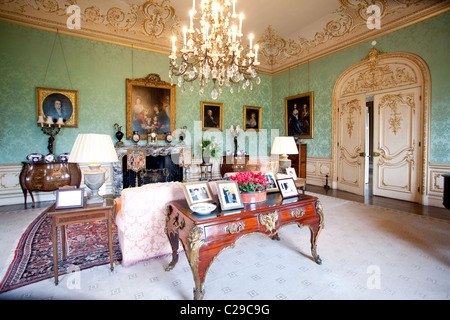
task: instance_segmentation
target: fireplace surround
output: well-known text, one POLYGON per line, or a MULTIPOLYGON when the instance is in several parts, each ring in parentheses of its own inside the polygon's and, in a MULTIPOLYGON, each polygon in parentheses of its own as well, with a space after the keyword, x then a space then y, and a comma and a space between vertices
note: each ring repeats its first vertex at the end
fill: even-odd
POLYGON ((182 181, 183 177, 183 173, 182 168, 179 167, 179 153, 181 149, 191 147, 187 145, 177 144, 179 145, 133 145, 115 146, 115 148, 119 161, 112 164, 113 172, 113 178, 112 191, 114 195, 120 195, 123 189, 131 186, 135 186, 135 172, 127 171, 126 162, 127 150, 146 150, 146 157, 147 169, 161 169, 165 168, 169 170, 169 175, 167 181, 182 181))

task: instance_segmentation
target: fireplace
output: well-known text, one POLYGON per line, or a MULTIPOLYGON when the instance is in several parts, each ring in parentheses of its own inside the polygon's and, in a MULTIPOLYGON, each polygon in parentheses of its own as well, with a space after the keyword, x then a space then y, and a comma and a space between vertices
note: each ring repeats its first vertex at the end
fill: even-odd
MULTIPOLYGON (((136 146, 132 145, 127 145, 123 146, 115 146, 119 162, 113 163, 113 181, 112 190, 115 195, 120 195, 123 189, 129 187, 135 187, 136 173, 130 170, 127 170, 127 150, 146 150, 146 168, 150 171, 157 171, 159 170, 167 172, 167 181, 183 181, 183 170, 179 167, 178 162, 179 153, 182 148, 190 148, 190 146, 184 145, 140 145, 136 146)), ((139 184, 152 182, 152 181, 148 179, 141 180, 140 175, 138 178, 139 184)), ((165 181, 165 179, 160 181, 153 180, 153 182, 157 182, 165 181)))

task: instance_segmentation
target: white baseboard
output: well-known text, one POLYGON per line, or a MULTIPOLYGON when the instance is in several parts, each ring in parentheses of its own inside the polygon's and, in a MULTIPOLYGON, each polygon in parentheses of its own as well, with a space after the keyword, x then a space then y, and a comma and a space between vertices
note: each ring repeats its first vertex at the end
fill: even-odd
MULTIPOLYGON (((11 205, 24 203, 24 196, 19 181, 19 177, 22 166, 19 162, 18 164, 0 164, 0 206, 5 205, 11 205)), ((443 186, 444 184, 442 174, 450 173, 450 164, 442 164, 430 163, 428 170, 428 183, 426 192, 423 196, 421 204, 438 207, 443 207, 443 186)), ((323 187, 326 183, 326 176, 329 175, 329 184, 330 188, 335 188, 331 174, 332 162, 332 158, 307 157, 307 184, 323 187)), ((100 194, 110 194, 112 191, 112 166, 108 164, 101 166, 107 170, 105 185, 100 190, 100 194)), ((56 198, 56 192, 33 192, 36 202, 47 201, 54 201, 56 198)), ((200 168, 201 158, 193 158, 193 164, 191 168, 191 181, 197 181, 200 177, 200 168)), ((220 178, 220 165, 218 160, 213 163, 213 179, 220 178)), ((89 169, 85 164, 79 167, 82 172, 89 169)), ((31 203, 31 198, 28 193, 27 199, 27 203, 31 203)), ((86 187, 82 178, 82 183, 81 187, 86 187)))

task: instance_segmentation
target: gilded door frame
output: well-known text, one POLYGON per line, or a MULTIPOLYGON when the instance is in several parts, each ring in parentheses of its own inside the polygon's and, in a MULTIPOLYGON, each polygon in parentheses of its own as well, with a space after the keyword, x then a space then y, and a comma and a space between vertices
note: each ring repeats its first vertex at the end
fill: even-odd
POLYGON ((336 82, 333 92, 332 129, 332 187, 336 189, 338 185, 337 180, 338 161, 337 130, 339 126, 338 107, 338 101, 343 98, 364 94, 367 96, 397 89, 403 89, 420 86, 421 90, 422 114, 422 153, 421 157, 422 161, 421 177, 418 177, 421 182, 420 186, 421 202, 426 204, 428 162, 429 158, 430 120, 431 100, 431 78, 429 68, 426 62, 420 57, 412 53, 406 52, 401 52, 383 53, 372 47, 367 57, 358 63, 352 66, 342 73, 336 82))

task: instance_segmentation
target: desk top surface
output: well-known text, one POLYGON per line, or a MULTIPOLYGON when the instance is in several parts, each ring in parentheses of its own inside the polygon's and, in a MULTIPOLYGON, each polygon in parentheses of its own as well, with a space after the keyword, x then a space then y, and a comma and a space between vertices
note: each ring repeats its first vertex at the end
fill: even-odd
POLYGON ((86 204, 86 198, 82 207, 67 208, 61 209, 55 209, 56 203, 47 209, 47 214, 51 216, 52 215, 62 214, 77 213, 87 212, 89 211, 101 209, 109 209, 113 207, 114 207, 114 200, 111 198, 105 198, 103 202, 102 203, 86 204))
POLYGON ((192 212, 185 200, 173 201, 169 204, 174 206, 188 218, 197 223, 211 222, 213 220, 225 220, 236 219, 236 217, 242 218, 244 217, 253 215, 263 211, 287 209, 291 207, 297 207, 300 205, 307 205, 319 199, 316 197, 305 195, 299 195, 293 198, 283 199, 279 192, 267 193, 267 201, 255 204, 245 204, 244 208, 222 211, 217 200, 217 208, 209 214, 205 215, 192 212))

